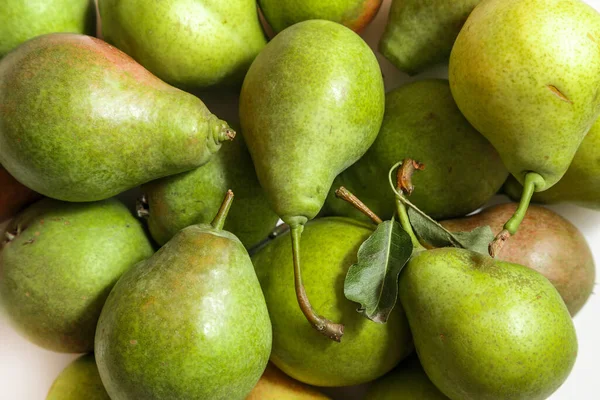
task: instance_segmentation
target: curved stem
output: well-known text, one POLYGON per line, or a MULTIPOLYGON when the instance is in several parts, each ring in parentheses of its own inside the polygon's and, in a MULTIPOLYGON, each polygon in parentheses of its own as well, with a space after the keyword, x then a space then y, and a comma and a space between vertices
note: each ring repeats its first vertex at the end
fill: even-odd
POLYGON ((396 196, 396 208, 398 217, 401 225, 403 229, 407 232, 411 239, 413 246, 414 250, 425 250, 425 249, 418 240, 410 222, 406 207, 402 201, 400 196, 396 196))
POLYGON ((221 205, 219 210, 216 215, 211 224, 215 229, 222 230, 223 228, 234 197, 232 190, 228 190, 221 205))
POLYGON ((293 256, 294 269, 295 289, 298 303, 302 312, 313 327, 322 334, 335 341, 340 342, 344 331, 344 326, 340 324, 336 324, 321 316, 315 313, 311 305, 307 295, 302 281, 300 255, 300 241, 304 226, 300 224, 291 227, 292 248, 293 256))
POLYGON ((516 233, 525 216, 533 195, 537 191, 545 185, 545 182, 543 177, 537 173, 529 172, 525 176, 522 195, 518 206, 513 215, 504 225, 503 229, 489 245, 489 252, 490 256, 495 257, 500 251, 507 240, 516 233))
POLYGON ((342 186, 335 191, 335 196, 347 202, 372 220, 376 224, 382 223, 382 220, 371 210, 357 197, 348 190, 343 186, 342 186))

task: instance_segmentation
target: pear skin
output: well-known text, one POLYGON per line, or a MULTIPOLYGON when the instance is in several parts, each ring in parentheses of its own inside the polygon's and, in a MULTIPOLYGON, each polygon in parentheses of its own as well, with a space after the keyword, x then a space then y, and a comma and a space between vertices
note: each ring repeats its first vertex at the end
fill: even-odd
POLYGON ((395 213, 395 197, 389 186, 388 171, 397 162, 407 158, 417 160, 425 165, 425 169, 414 174, 412 179, 416 189, 409 199, 427 214, 437 219, 463 216, 479 208, 495 195, 505 181, 508 173, 495 149, 482 135, 473 128, 460 112, 453 100, 447 80, 423 80, 406 85, 387 93, 384 119, 377 139, 362 158, 339 175, 333 183, 323 213, 362 219, 366 218, 352 206, 336 197, 335 192, 342 185, 364 202, 375 214, 384 219, 390 219, 395 213))
POLYGON ((239 86, 252 61, 266 44, 266 39, 259 19, 255 0, 174 0, 149 2, 145 0, 99 0, 99 9, 103 24, 102 30, 105 40, 124 51, 157 76, 172 85, 188 90, 208 88, 219 86, 239 86))
POLYGON ((545 277, 530 268, 493 259, 489 256, 459 248, 441 248, 422 252, 411 259, 400 275, 399 285, 400 301, 408 319, 418 356, 427 375, 439 390, 451 399, 472 400, 511 400, 515 399, 542 400, 548 398, 566 379, 574 364, 578 348, 575 330, 567 308, 556 289, 545 277))
POLYGON ((296 302, 289 232, 279 236, 253 256, 253 262, 265 296, 273 327, 273 348, 270 360, 286 374, 297 380, 312 385, 328 387, 348 386, 369 382, 383 375, 389 371, 412 351, 411 337, 402 308, 396 305, 385 325, 370 321, 356 311, 356 304, 345 298, 343 286, 348 268, 357 261, 357 253, 360 246, 373 232, 373 225, 346 218, 331 217, 316 219, 307 224, 301 240, 303 249, 303 277, 307 293, 320 310, 346 326, 345 333, 340 343, 334 343, 328 338, 318 334, 306 321, 296 302))
POLYGON ((0 165, 0 188, 3 188, 0 192, 0 223, 13 216, 23 208, 41 197, 40 195, 20 183, 13 177, 0 165))
POLYGON ((271 364, 268 364, 266 369, 258 383, 246 400, 328 400, 330 398, 307 385, 305 385, 290 378, 271 364))
POLYGON ((330 0, 326 1, 314 0, 258 0, 260 8, 271 28, 277 33, 292 25, 303 21, 319 19, 324 20, 329 20, 346 26, 356 32, 361 32, 371 21, 376 15, 383 1, 381 0, 330 0))
POLYGON ((192 225, 182 230, 150 258, 136 265, 121 278, 109 296, 102 311, 96 333, 95 352, 101 377, 112 400, 143 399, 147 400, 204 399, 218 400, 245 399, 256 385, 267 364, 271 348, 271 326, 265 300, 248 253, 240 241, 232 234, 222 229, 231 199, 229 196, 211 225, 192 225))
POLYGON ((389 19, 379 45, 380 52, 400 70, 410 75, 414 75, 440 62, 447 60, 450 55, 453 45, 465 21, 475 7, 482 0, 393 0, 390 9, 389 19))
POLYGON ((65 32, 95 35, 96 31, 96 12, 94 0, 3 0, 0 15, 0 59, 23 42, 41 35, 59 32, 65 32))
MULTIPOLYGON (((593 254, 584 236, 572 223, 547 208, 531 205, 518 231, 496 256, 496 259, 526 266, 540 273, 550 280, 561 295, 572 317, 581 309, 592 293, 595 283, 595 266, 593 254)), ((508 203, 488 208, 475 215, 461 219, 442 221, 441 224, 452 232, 469 231, 481 226, 490 226, 493 231, 499 231, 506 220, 513 214, 517 207, 516 203, 508 203)))
POLYGON ((271 209, 256 176, 253 164, 243 139, 239 136, 234 142, 224 144, 208 163, 192 171, 150 182, 142 187, 148 204, 148 226, 153 238, 161 245, 171 239, 179 230, 197 223, 209 223, 217 212, 222 201, 223 194, 230 187, 236 194, 237 200, 230 211, 224 228, 236 235, 247 248, 251 248, 270 234, 279 218, 271 209))
POLYGON ((0 162, 17 180, 41 194, 64 201, 92 201, 105 199, 151 180, 193 169, 207 162, 223 141, 231 139, 235 134, 227 125, 212 114, 198 98, 165 84, 119 50, 98 39, 76 34, 50 34, 28 41, 3 59, 0 67, 0 162))
POLYGON ((45 400, 111 400, 102 383, 95 360, 94 354, 88 354, 77 359, 70 364, 61 372, 52 385, 45 400))
POLYGON ((152 255, 153 248, 140 223, 123 204, 114 199, 90 203, 66 203, 51 199, 42 199, 26 209, 10 222, 3 236, 5 240, 0 251, 0 303, 15 329, 32 342, 48 350, 67 353, 85 353, 93 350, 96 325, 105 301, 110 291, 121 275, 136 263, 152 255))
POLYGON ((439 391, 427 376, 420 363, 417 357, 413 357, 405 361, 392 371, 376 381, 371 385, 367 394, 364 400, 450 400, 446 396, 439 391))
POLYGON ((451 90, 459 108, 472 125, 487 138, 498 151, 511 174, 523 185, 527 174, 534 173, 540 177, 534 185, 536 191, 543 191, 557 183, 567 170, 579 146, 600 112, 600 14, 581 0, 489 0, 479 4, 468 18, 456 41, 451 54, 449 72, 451 90))
MULTIPOLYGON (((535 193, 532 198, 533 202, 548 204, 567 202, 576 204, 580 206, 600 211, 600 121, 596 121, 580 145, 568 170, 558 183, 546 191, 535 193)), ((509 177, 504 186, 504 191, 512 199, 518 201, 524 188, 513 177, 509 177)))

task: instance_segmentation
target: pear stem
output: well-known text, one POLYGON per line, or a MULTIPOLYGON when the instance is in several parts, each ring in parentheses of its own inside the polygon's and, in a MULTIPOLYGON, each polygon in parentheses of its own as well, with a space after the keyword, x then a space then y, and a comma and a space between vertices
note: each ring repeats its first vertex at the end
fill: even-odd
POLYGON ((343 186, 342 186, 335 191, 336 197, 341 199, 347 202, 372 220, 375 224, 379 224, 383 222, 376 214, 365 205, 362 201, 343 186))
POLYGON ((234 195, 233 191, 229 189, 226 194, 218 212, 211 224, 213 228, 218 230, 222 230, 224 226, 228 213, 231 207, 233 201, 234 195))
POLYGON ((409 219, 406 207, 402 200, 401 196, 396 196, 396 208, 399 220, 400 223, 403 229, 407 232, 411 239, 412 244, 414 249, 424 250, 425 249, 419 241, 413 229, 409 219))
POLYGON ((310 324, 319 332, 329 338, 339 343, 344 332, 344 326, 340 324, 336 324, 321 316, 315 313, 311 305, 307 295, 302 281, 300 255, 300 243, 301 235, 304 229, 304 225, 300 224, 291 227, 291 234, 294 269, 295 289, 298 303, 301 310, 310 324))
POLYGON ((532 172, 528 172, 525 176, 522 195, 518 206, 513 215, 505 224, 502 230, 489 245, 489 253, 491 257, 495 257, 501 250, 507 240, 516 233, 525 216, 533 195, 535 192, 540 190, 545 184, 544 178, 537 173, 532 172))

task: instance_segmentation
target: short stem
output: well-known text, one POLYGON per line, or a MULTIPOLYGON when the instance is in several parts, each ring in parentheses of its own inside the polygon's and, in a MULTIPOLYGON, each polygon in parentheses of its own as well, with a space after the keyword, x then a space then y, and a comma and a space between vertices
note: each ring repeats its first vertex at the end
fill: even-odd
POLYGON ((399 196, 396 196, 396 208, 399 220, 402 227, 408 234, 410 236, 414 249, 424 249, 424 248, 419 241, 412 227, 407 211, 406 207, 399 196))
POLYGON ((336 324, 321 316, 316 314, 312 307, 308 298, 302 281, 300 255, 300 241, 304 226, 300 224, 291 227, 292 248, 294 268, 295 288, 298 303, 302 312, 313 327, 322 334, 335 341, 340 342, 344 331, 344 326, 340 324, 336 324))
POLYGON ((414 160, 409 158, 404 159, 402 164, 399 168, 397 174, 397 189, 410 196, 414 190, 414 186, 412 183, 412 177, 415 170, 423 170, 425 167, 425 165, 414 160))
POLYGON ((346 201, 358 210, 368 217, 376 224, 382 223, 382 220, 371 210, 358 198, 348 190, 342 186, 335 191, 336 197, 346 201))
POLYGON ((490 256, 495 257, 500 251, 507 240, 516 233, 525 216, 533 195, 537 191, 545 185, 544 178, 540 175, 533 172, 529 172, 525 176, 522 195, 518 206, 513 215, 505 224, 502 230, 489 245, 489 250, 490 256))
POLYGON ((218 212, 211 224, 215 229, 222 230, 223 228, 234 197, 232 190, 228 190, 226 194, 218 212))

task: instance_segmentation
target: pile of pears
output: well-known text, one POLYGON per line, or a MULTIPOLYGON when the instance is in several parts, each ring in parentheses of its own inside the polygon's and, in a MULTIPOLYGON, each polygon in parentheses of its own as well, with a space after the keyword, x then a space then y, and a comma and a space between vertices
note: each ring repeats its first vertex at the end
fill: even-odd
POLYGON ((33 343, 53 352, 82 354, 57 377, 46 400, 257 400, 346 399, 336 388, 367 384, 366 400, 542 400, 550 397, 569 377, 579 348, 572 319, 591 296, 595 281, 595 259, 583 235, 571 222, 539 204, 566 202, 600 211, 600 14, 581 0, 227 0, 4 0, 0 12, 0 225, 0 309, 17 332, 33 343), (385 57, 402 73, 414 75, 447 63, 449 79, 417 78, 399 87, 386 87, 379 63, 385 57), (360 35, 376 16, 390 12, 376 53, 360 35), (500 194, 513 200, 482 209, 500 194))

